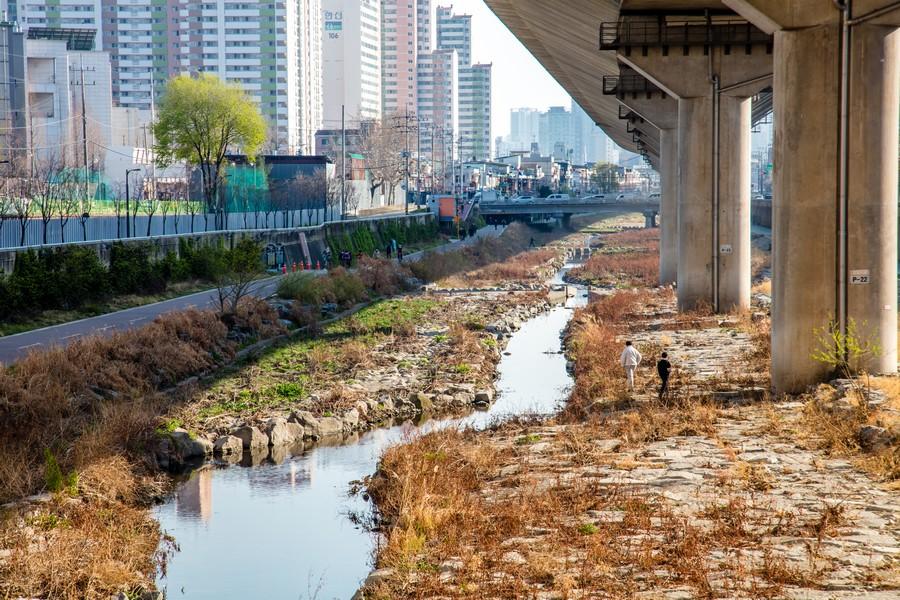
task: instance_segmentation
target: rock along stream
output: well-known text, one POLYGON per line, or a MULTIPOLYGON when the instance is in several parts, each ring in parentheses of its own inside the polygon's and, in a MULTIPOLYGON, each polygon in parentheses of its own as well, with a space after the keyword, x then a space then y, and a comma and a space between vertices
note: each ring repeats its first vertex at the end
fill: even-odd
MULTIPOLYGON (((180 549, 169 562, 166 575, 158 581, 170 600, 179 598, 224 600, 254 598, 283 599, 350 599, 370 571, 374 535, 353 524, 348 515, 368 509, 364 499, 348 496, 349 483, 374 473, 383 449, 416 434, 443 427, 460 426, 485 427, 497 419, 531 413, 552 414, 565 399, 571 383, 559 337, 572 315, 572 308, 586 303, 586 290, 568 286, 576 294, 565 303, 527 321, 510 339, 498 367, 499 377, 495 383, 499 398, 486 412, 476 412, 462 418, 433 420, 417 426, 410 423, 371 431, 334 446, 317 445, 293 456, 269 457, 267 462, 255 467, 210 466, 197 470, 155 514, 163 529, 174 537, 180 549)), ((568 264, 550 283, 560 285, 568 264)))

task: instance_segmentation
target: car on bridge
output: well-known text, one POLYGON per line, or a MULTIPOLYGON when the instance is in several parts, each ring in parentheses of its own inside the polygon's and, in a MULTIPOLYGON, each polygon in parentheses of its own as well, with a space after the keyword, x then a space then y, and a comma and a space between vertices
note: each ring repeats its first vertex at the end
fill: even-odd
POLYGON ((527 195, 520 195, 514 197, 509 201, 512 203, 519 204, 528 203, 532 203, 537 199, 533 196, 527 195))
POLYGON ((579 198, 583 201, 594 202, 603 202, 607 201, 607 195, 603 194, 595 194, 586 196, 579 198))
POLYGON ((549 195, 546 199, 546 201, 551 202, 571 202, 572 198, 569 194, 565 193, 557 193, 549 195))

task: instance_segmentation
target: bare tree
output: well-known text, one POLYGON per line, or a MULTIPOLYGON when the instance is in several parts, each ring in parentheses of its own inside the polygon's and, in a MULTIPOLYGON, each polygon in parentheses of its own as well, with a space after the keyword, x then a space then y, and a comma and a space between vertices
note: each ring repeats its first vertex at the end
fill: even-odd
POLYGON ((390 125, 396 120, 388 118, 383 122, 375 122, 367 124, 362 130, 360 138, 360 149, 365 157, 366 165, 371 177, 369 188, 370 198, 374 200, 375 192, 380 188, 387 187, 389 203, 393 204, 393 194, 394 188, 405 172, 402 154, 404 143, 402 131, 398 128, 390 125))
POLYGON ((64 180, 59 182, 59 190, 56 200, 53 204, 60 226, 60 242, 66 243, 65 232, 66 226, 72 216, 77 216, 82 204, 82 196, 84 196, 84 187, 73 177, 65 177, 64 180))
POLYGON ((61 200, 68 192, 68 175, 66 171, 64 162, 60 156, 53 153, 47 153, 39 159, 34 160, 33 175, 29 187, 30 197, 36 208, 42 223, 42 244, 49 244, 48 234, 49 222, 59 212, 58 207, 61 200))
POLYGON ((148 191, 146 200, 142 203, 142 211, 148 216, 146 233, 146 237, 150 237, 153 217, 160 207, 160 200, 158 200, 152 192, 148 191))

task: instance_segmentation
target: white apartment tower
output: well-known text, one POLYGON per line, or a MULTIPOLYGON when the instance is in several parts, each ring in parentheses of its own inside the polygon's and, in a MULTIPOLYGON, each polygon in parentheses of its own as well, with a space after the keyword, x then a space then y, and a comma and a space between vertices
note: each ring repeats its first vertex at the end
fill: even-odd
POLYGON ((323 47, 323 99, 325 128, 339 128, 341 124, 341 110, 344 106, 347 127, 357 127, 360 121, 381 119, 382 113, 382 61, 381 0, 322 0, 324 18, 323 47))
POLYGON ((452 6, 446 7, 438 6, 436 16, 436 28, 437 48, 443 50, 452 49, 457 52, 459 59, 459 98, 459 126, 458 135, 462 140, 459 150, 464 160, 489 160, 492 155, 491 114, 491 76, 492 66, 488 64, 472 64, 472 20, 470 15, 454 15, 452 6))
POLYGON ((115 106, 147 110, 151 108, 152 98, 160 93, 169 77, 182 73, 212 72, 229 81, 240 84, 257 101, 270 126, 270 151, 285 153, 312 152, 315 130, 321 127, 322 115, 322 0, 295 0, 285 3, 263 3, 244 0, 127 0, 29 0, 1 0, 25 31, 31 27, 96 30, 94 49, 109 52, 112 69, 112 101, 115 106))
POLYGON ((458 58, 455 50, 437 50, 420 56, 418 63, 418 114, 422 121, 421 138, 421 147, 424 155, 429 158, 436 173, 447 171, 449 162, 455 157, 453 139, 459 129, 458 86, 458 58))

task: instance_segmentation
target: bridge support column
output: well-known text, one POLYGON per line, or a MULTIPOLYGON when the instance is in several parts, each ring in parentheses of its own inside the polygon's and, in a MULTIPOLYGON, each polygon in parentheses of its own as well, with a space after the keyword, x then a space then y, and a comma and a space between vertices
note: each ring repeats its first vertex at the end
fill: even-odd
POLYGON ((667 285, 677 283, 678 251, 678 131, 673 129, 660 129, 660 177, 661 181, 660 218, 660 285, 667 285))
POLYGON ((835 23, 781 31, 775 33, 775 166, 773 212, 773 275, 772 382, 779 391, 798 391, 826 377, 829 367, 810 358, 819 344, 815 332, 833 320, 855 322, 859 337, 880 346, 880 354, 861 366, 876 372, 896 372, 897 360, 897 187, 900 50, 897 29, 866 24, 851 29, 847 153, 847 204, 842 204, 838 173, 842 160, 839 135, 841 119, 841 27, 835 23))
POLYGON ((747 309, 750 303, 750 188, 749 175, 750 153, 750 99, 721 95, 716 109, 714 96, 679 99, 679 138, 680 184, 678 208, 679 247, 678 252, 678 305, 681 310, 689 310, 708 303, 720 311, 747 309), (718 122, 718 145, 714 140, 716 122, 718 122))

